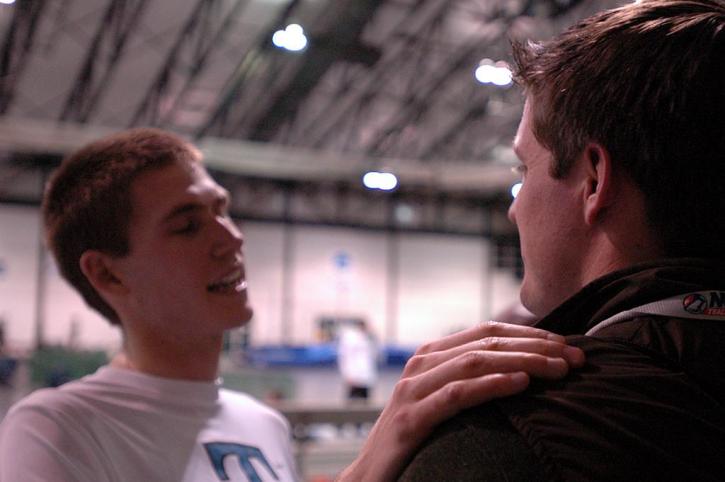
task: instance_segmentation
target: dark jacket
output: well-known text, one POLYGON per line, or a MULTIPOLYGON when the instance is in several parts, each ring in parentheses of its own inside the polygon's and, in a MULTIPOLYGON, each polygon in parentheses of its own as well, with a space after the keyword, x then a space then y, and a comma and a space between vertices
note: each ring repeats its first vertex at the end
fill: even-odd
POLYGON ((596 324, 616 314, 653 301, 687 293, 710 290, 725 291, 725 265, 705 260, 670 260, 613 273, 592 282, 538 323, 539 327, 567 336, 569 343, 585 350, 587 365, 558 382, 534 381, 525 393, 478 406, 443 424, 417 453, 402 476, 402 480, 506 480, 510 481, 557 480, 645 481, 652 480, 725 480, 725 321, 678 318, 670 315, 643 315, 609 326, 591 336, 582 336, 596 324))

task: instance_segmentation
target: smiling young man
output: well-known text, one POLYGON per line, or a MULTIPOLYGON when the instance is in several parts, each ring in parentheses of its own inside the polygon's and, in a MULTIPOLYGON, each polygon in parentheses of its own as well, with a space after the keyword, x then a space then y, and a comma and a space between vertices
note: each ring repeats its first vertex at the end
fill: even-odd
MULTIPOLYGON (((178 136, 155 129, 132 129, 94 142, 70 155, 52 177, 44 196, 43 211, 47 240, 61 272, 90 305, 123 331, 123 347, 110 363, 90 376, 55 389, 38 390, 12 408, 0 427, 0 482, 28 482, 183 481, 187 482, 296 480, 288 425, 281 415, 246 395, 221 389, 216 381, 224 331, 246 324, 252 315, 247 292, 241 233, 228 214, 229 194, 206 173, 198 150, 178 136)), ((566 345, 562 337, 534 328, 488 323, 424 346, 405 368, 403 377, 355 462, 345 470, 340 480, 391 480, 420 440, 439 422, 467 406, 525 390, 531 376, 557 380, 584 362, 581 350, 566 345)))
POLYGON ((123 349, 108 365, 89 377, 56 390, 40 390, 13 409, 3 425, 0 476, 2 480, 114 481, 129 480, 209 480, 210 472, 222 479, 240 472, 253 479, 257 471, 266 472, 278 481, 295 478, 287 423, 278 414, 245 395, 219 389, 214 382, 224 331, 247 323, 253 314, 247 298, 240 232, 227 215, 228 194, 209 177, 201 163, 198 151, 175 136, 152 130, 136 130, 99 141, 73 154, 55 174, 44 200, 43 211, 49 245, 64 276, 73 283, 89 304, 123 329, 123 349), (227 454, 240 457, 240 464, 224 465, 227 454))
POLYGON ((541 319, 535 326, 564 335, 587 354, 587 365, 572 376, 557 382, 536 383, 521 395, 499 399, 460 414, 440 427, 407 466, 402 480, 511 481, 554 480, 722 480, 725 469, 725 262, 723 253, 725 198, 722 185, 725 178, 725 3, 720 0, 643 0, 587 18, 550 42, 514 46, 516 79, 525 89, 526 103, 514 144, 524 183, 508 214, 518 228, 525 271, 520 293, 522 304, 541 319))

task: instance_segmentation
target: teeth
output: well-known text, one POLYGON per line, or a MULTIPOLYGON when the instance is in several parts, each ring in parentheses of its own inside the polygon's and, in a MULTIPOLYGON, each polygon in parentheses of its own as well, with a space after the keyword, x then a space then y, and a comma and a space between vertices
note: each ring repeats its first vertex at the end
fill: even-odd
POLYGON ((241 274, 239 271, 236 271, 221 279, 217 284, 228 284, 232 283, 236 281, 240 278, 241 274))
POLYGON ((233 287, 235 291, 239 292, 246 289, 247 285, 246 281, 242 279, 242 275, 241 270, 236 270, 218 281, 208 286, 208 290, 213 291, 221 291, 226 290, 233 287))

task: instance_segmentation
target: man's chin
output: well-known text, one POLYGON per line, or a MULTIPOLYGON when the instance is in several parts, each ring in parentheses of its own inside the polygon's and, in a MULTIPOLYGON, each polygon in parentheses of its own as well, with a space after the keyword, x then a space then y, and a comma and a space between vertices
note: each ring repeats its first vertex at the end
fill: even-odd
POLYGON ((224 313, 220 313, 214 318, 217 320, 215 324, 224 330, 233 330, 247 325, 251 320, 254 312, 249 308, 244 307, 233 311, 234 312, 228 310, 224 313))
POLYGON ((526 282, 525 278, 521 286, 519 298, 522 305, 525 308, 539 319, 544 317, 549 312, 544 308, 542 308, 542 304, 538 298, 531 293, 526 282))
POLYGON ((554 310, 558 305, 547 304, 546 301, 534 298, 535 299, 525 299, 522 292, 521 300, 521 304, 538 320, 542 319, 554 310))
POLYGON ((241 308, 239 313, 237 317, 237 326, 245 326, 250 322, 253 317, 254 312, 252 308, 246 305, 241 308))
POLYGON ((225 323, 231 328, 235 328, 246 325, 253 318, 253 310, 246 296, 242 296, 235 298, 226 300, 225 305, 217 304, 214 308, 218 314, 218 320, 225 320, 225 323))
POLYGON ((242 317, 241 326, 247 325, 252 320, 254 312, 251 308, 247 307, 242 317))

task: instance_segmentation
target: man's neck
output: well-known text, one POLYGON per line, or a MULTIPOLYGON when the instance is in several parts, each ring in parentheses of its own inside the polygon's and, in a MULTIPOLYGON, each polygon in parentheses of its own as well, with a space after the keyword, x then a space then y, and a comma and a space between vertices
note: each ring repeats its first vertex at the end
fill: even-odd
POLYGON ((597 233, 593 238, 582 265, 583 269, 581 283, 582 287, 599 278, 615 271, 621 270, 640 263, 656 260, 663 257, 663 253, 654 240, 644 228, 636 229, 636 224, 626 232, 625 230, 602 232, 597 233))
POLYGON ((122 352, 115 356, 111 362, 111 366, 128 369, 156 376, 173 379, 200 381, 213 381, 218 375, 218 366, 222 343, 222 336, 198 337, 190 341, 179 339, 179 337, 167 337, 162 339, 146 337, 139 339, 126 334, 122 352))
POLYGON ((602 276, 637 264, 662 258, 665 254, 660 240, 649 225, 648 221, 644 195, 629 177, 622 175, 617 178, 617 198, 615 203, 603 212, 596 225, 592 227, 582 274, 583 286, 602 276))

